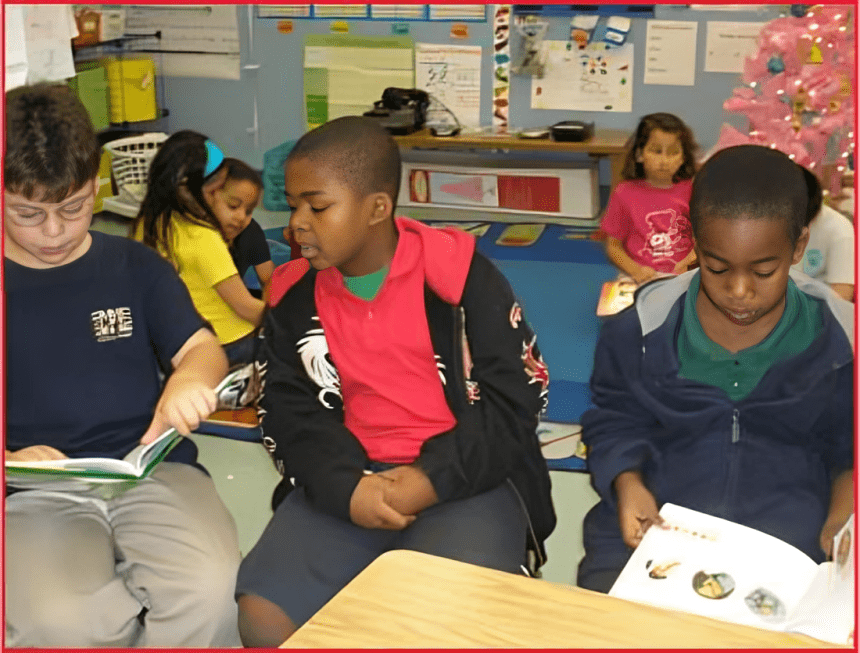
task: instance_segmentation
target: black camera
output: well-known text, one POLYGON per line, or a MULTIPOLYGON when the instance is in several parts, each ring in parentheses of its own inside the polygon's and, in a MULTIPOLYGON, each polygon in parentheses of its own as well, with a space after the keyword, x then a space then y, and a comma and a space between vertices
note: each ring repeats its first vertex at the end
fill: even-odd
POLYGON ((399 135, 408 134, 422 128, 426 121, 426 115, 430 100, 429 95, 424 91, 416 89, 407 89, 390 87, 383 90, 382 99, 374 102, 373 109, 364 113, 365 117, 373 118, 392 134, 399 135))

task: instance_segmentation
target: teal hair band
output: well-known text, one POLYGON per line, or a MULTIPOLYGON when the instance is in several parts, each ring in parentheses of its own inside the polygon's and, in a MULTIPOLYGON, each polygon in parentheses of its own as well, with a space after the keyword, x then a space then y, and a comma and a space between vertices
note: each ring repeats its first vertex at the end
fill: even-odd
POLYGON ((207 157, 207 161, 204 170, 204 178, 206 178, 213 174, 221 165, 225 158, 223 153, 217 145, 211 140, 207 139, 205 142, 207 157))

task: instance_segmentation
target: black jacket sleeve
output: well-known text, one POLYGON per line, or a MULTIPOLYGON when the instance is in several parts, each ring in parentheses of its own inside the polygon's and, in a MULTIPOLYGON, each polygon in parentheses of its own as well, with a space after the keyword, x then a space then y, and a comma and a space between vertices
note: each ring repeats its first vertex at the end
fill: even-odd
MULTIPOLYGON (((536 432, 539 414, 545 406, 549 379, 532 331, 522 317, 522 311, 506 278, 482 254, 476 253, 468 275, 460 307, 454 307, 454 322, 461 328, 453 331, 454 342, 433 341, 435 349, 455 353, 445 358, 449 361, 445 391, 457 419, 455 428, 425 441, 416 463, 429 477, 442 501, 472 496, 497 486, 528 460, 535 461, 535 454, 542 464, 536 432)), ((431 315, 431 333, 452 333, 434 324, 431 315)))
POLYGON ((313 315, 313 283, 305 279, 269 312, 264 322, 261 361, 264 383, 260 405, 261 423, 264 442, 276 460, 282 461, 284 475, 304 488, 311 503, 324 512, 349 520, 350 498, 364 470, 367 459, 363 446, 344 425, 339 379, 330 359, 320 323, 313 315), (307 311, 307 319, 303 320, 290 312, 307 311), (315 384, 308 372, 309 368, 322 387, 315 384))

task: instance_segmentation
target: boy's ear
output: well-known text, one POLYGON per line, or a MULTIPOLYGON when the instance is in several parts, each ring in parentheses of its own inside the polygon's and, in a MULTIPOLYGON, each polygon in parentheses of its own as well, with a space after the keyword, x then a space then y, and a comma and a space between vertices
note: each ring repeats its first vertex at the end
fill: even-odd
POLYGON ((393 211, 393 202, 390 196, 386 193, 382 192, 378 192, 371 195, 368 199, 371 203, 371 216, 368 224, 372 226, 380 223, 390 218, 393 211))
POLYGON ((808 227, 803 227, 802 231, 795 246, 795 248, 792 259, 792 264, 797 264, 802 260, 807 245, 809 241, 810 235, 808 227))

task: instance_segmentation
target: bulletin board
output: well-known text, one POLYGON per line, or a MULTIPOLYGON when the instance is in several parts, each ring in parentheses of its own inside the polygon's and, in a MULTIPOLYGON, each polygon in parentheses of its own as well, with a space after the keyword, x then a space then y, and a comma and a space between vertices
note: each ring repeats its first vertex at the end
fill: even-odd
POLYGON ((309 130, 321 125, 330 120, 347 115, 360 115, 369 110, 387 87, 414 88, 414 44, 410 37, 368 37, 345 35, 306 35, 304 47, 304 98, 307 126, 309 130))

